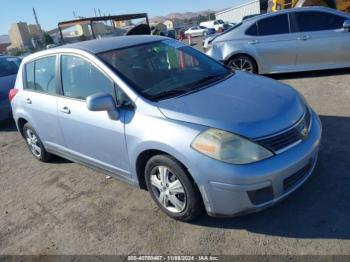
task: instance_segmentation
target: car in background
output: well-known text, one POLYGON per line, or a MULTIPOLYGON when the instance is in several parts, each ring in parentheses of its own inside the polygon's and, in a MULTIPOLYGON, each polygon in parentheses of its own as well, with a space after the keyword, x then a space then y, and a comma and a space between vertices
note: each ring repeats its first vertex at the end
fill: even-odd
POLYGON ((167 32, 167 37, 169 37, 175 39, 176 39, 176 31, 173 29, 168 29, 167 32))
POLYGON ((185 31, 185 34, 186 36, 191 35, 192 37, 203 36, 210 35, 216 32, 215 31, 215 30, 211 28, 209 28, 202 26, 193 26, 195 27, 190 27, 189 29, 185 31))
POLYGON ((54 154, 88 166, 146 190, 161 210, 171 217, 183 221, 193 220, 201 214, 204 207, 211 216, 229 216, 260 210, 279 202, 300 187, 311 175, 316 164, 321 137, 321 124, 319 118, 299 93, 289 86, 268 78, 233 71, 197 50, 181 42, 165 37, 145 36, 126 36, 81 42, 39 52, 25 58, 22 62, 15 86, 10 92, 10 96, 15 122, 31 153, 37 160, 45 162, 54 154))
POLYGON ((350 36, 350 15, 333 9, 322 7, 306 7, 302 8, 290 9, 274 13, 263 14, 247 19, 243 21, 235 27, 222 34, 217 36, 208 43, 209 50, 207 52, 208 55, 217 60, 221 61, 233 69, 262 74, 293 72, 328 69, 343 68, 350 67, 350 54, 349 50, 350 36))
POLYGON ((207 28, 212 28, 216 30, 214 31, 222 31, 224 28, 225 22, 223 20, 219 19, 220 20, 214 20, 202 22, 201 21, 200 26, 203 26, 207 28))
POLYGON ((1 55, 0 58, 0 121, 6 120, 10 117, 11 113, 11 107, 8 96, 10 89, 14 88, 16 77, 21 61, 19 57, 5 56, 1 55))

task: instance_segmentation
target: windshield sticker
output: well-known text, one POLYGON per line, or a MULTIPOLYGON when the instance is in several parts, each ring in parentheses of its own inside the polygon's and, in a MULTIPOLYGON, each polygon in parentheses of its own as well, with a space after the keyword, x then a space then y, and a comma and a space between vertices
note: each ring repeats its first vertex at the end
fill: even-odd
POLYGON ((186 46, 186 45, 178 41, 172 40, 166 40, 162 42, 174 48, 178 49, 186 46))

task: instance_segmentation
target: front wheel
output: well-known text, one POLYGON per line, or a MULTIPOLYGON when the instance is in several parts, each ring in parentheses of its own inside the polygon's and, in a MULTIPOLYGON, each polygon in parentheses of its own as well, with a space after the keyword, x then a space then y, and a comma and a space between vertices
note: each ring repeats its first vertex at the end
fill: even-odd
POLYGON ((239 55, 232 58, 231 58, 227 64, 231 69, 251 73, 257 74, 258 72, 258 68, 256 62, 251 57, 244 55, 239 55))
POLYGON ((195 219, 202 213, 203 207, 202 201, 198 191, 189 177, 184 167, 172 157, 165 155, 158 155, 153 157, 147 162, 145 170, 145 175, 147 187, 150 193, 152 198, 164 213, 165 213, 172 218, 182 221, 190 221, 195 219))

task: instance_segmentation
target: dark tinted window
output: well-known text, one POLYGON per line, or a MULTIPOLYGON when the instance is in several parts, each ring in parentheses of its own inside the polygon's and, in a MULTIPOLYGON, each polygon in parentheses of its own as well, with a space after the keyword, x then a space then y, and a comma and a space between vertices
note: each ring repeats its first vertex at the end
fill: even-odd
POLYGON ((342 28, 343 24, 346 19, 346 18, 336 15, 328 13, 322 12, 298 12, 294 14, 298 26, 299 32, 315 31, 330 30, 338 29, 342 28))
POLYGON ((32 62, 25 65, 26 81, 26 89, 28 89, 35 90, 34 75, 34 62, 32 62))
POLYGON ((0 56, 0 77, 2 77, 10 75, 17 74, 21 60, 17 58, 13 57, 7 57, 1 58, 0 56))
POLYGON ((283 15, 279 15, 263 19, 259 21, 258 22, 258 27, 259 35, 261 36, 272 35, 281 34, 285 34, 289 33, 289 25, 288 16, 289 15, 285 14, 283 15))
POLYGON ((85 99, 90 95, 101 92, 113 94, 114 90, 114 85, 112 81, 108 78, 99 70, 93 65, 89 62, 81 58, 75 56, 63 55, 61 64, 63 92, 65 96, 80 99, 85 99))
POLYGON ((56 65, 55 67, 56 61, 56 56, 48 57, 36 60, 25 65, 26 81, 26 89, 28 89, 51 94, 56 94, 56 77, 55 73, 56 65))
POLYGON ((257 25, 255 22, 254 25, 253 25, 246 31, 246 35, 249 35, 254 36, 258 35, 258 32, 257 25))
POLYGON ((35 82, 35 90, 38 91, 51 94, 56 94, 56 85, 55 70, 56 56, 51 56, 53 57, 49 57, 37 60, 35 62, 34 76, 35 82))

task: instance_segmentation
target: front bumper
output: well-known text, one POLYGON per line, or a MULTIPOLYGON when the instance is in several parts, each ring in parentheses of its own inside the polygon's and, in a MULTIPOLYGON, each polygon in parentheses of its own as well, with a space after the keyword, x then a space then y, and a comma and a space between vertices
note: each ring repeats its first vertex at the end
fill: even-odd
POLYGON ((232 216, 260 210, 272 205, 286 197, 302 185, 310 176, 316 164, 321 137, 322 129, 320 120, 316 114, 312 111, 312 125, 307 139, 290 149, 271 158, 251 164, 243 165, 234 165, 221 162, 205 156, 195 165, 188 170, 194 177, 199 188, 208 214, 214 216, 232 216))

